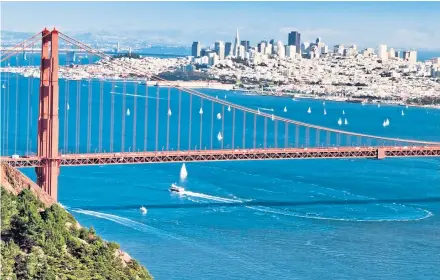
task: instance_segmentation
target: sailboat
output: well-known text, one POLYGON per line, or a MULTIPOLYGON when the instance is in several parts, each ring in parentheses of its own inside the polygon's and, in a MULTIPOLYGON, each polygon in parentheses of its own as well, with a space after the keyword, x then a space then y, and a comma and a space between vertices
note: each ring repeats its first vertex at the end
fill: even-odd
POLYGON ((260 113, 260 111, 258 107, 257 112, 259 115, 260 113))
POLYGON ((222 118, 220 113, 217 114, 217 119, 220 120, 222 119, 220 118, 222 118))
POLYGON ((127 116, 131 116, 129 115, 131 114, 129 109, 127 109, 126 114, 127 116))
POLYGON ((227 110, 230 111, 231 111, 231 107, 229 105, 227 110))
POLYGON ((383 127, 385 127, 389 126, 389 122, 388 117, 383 123, 383 127))
POLYGON ((325 107, 324 110, 324 115, 328 114, 327 113, 325 107))
POLYGON ((323 104, 324 107, 325 105, 325 101, 324 100, 322 104, 323 104))
POLYGON ((344 125, 348 125, 348 122, 346 118, 345 117, 344 124, 344 125))
POLYGON ((284 112, 287 112, 287 109, 285 105, 284 110, 284 112))
POLYGON ((23 54, 23 58, 26 62, 27 58, 27 54, 25 51, 23 54))
POLYGON ((70 107, 68 102, 67 105, 67 110, 70 110, 70 107))
POLYGON ((309 107, 307 111, 307 113, 311 114, 311 108, 309 107))
POLYGON ((216 99, 218 99, 218 96, 216 96, 216 99))
POLYGON ((408 109, 408 105, 406 105, 406 109, 408 109))
POLYGON ((225 94, 224 99, 227 99, 227 96, 225 94))
POLYGON ((140 210, 144 216, 147 212, 147 210, 143 205, 142 207, 141 205, 140 210))
POLYGON ((171 116, 172 114, 170 107, 168 111, 168 116, 171 116))
POLYGON ((345 111, 343 110, 342 114, 345 115, 345 111))
POLYGON ((203 110, 204 109, 200 108, 199 113, 201 116, 203 114, 203 110))
POLYGON ((222 141, 223 138, 221 132, 219 132, 217 136, 217 139, 220 141, 222 141))
POLYGON ((338 120, 338 125, 341 126, 342 125, 342 121, 340 117, 338 120))
POLYGON ((274 117, 273 113, 271 117, 272 121, 274 121, 274 117))
POLYGON ((378 102, 377 107, 380 108, 380 104, 378 102))
POLYGON ((6 87, 5 83, 4 85, 3 83, 2 88, 5 89, 6 87))
POLYGON ((186 168, 185 163, 183 163, 180 171, 180 177, 181 181, 183 181, 187 178, 188 174, 186 168))
POLYGON ((401 112, 402 117, 403 116, 405 115, 403 109, 401 112))

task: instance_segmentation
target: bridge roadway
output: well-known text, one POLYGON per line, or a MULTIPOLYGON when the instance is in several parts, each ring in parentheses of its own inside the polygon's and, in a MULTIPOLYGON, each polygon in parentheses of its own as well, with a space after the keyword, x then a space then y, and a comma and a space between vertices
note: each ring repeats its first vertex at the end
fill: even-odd
MULTIPOLYGON (((436 157, 440 156, 440 146, 406 147, 395 147, 386 146, 382 147, 351 147, 317 148, 278 148, 256 149, 202 150, 174 151, 107 153, 71 154, 64 154, 52 160, 63 166, 80 166, 93 165, 126 164, 156 163, 167 162, 188 162, 197 161, 201 162, 210 161, 253 160, 305 159, 354 158, 371 158, 382 159, 386 157, 436 157)), ((6 163, 14 167, 33 167, 42 166, 50 159, 44 158, 38 158, 37 156, 14 158, 2 156, 0 159, 2 163, 6 163)))

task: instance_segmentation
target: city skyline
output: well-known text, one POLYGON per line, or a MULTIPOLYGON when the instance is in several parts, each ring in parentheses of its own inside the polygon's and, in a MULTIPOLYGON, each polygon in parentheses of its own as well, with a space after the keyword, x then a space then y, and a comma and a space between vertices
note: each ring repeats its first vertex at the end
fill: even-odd
POLYGON ((29 9, 22 9, 20 3, 7 2, 2 4, 2 30, 29 32, 36 32, 35 26, 52 27, 56 21, 56 27, 70 33, 81 32, 117 34, 127 30, 126 38, 141 37, 147 41, 189 46, 194 41, 200 41, 202 45, 211 44, 216 41, 233 41, 235 32, 238 27, 241 39, 256 43, 262 40, 275 39, 287 44, 288 32, 295 31, 301 32, 301 41, 314 41, 318 36, 329 45, 340 44, 356 44, 361 47, 385 44, 398 48, 440 49, 440 34, 435 29, 440 23, 434 13, 440 9, 440 3, 413 3, 363 2, 350 3, 312 2, 278 2, 274 3, 254 2, 176 2, 172 3, 140 2, 123 3, 117 2, 57 2, 27 3, 29 9), (38 15, 41 10, 49 9, 55 12, 52 19, 46 20, 38 15), (94 19, 97 15, 101 18, 98 22, 94 19), (68 14, 64 13, 65 10, 69 10, 68 14), (164 16, 165 11, 169 16, 164 16))

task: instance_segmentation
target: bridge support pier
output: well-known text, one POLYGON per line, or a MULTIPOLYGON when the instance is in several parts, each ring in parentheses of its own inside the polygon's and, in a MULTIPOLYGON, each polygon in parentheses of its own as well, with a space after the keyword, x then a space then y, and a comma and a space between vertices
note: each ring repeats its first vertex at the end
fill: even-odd
POLYGON ((41 73, 40 78, 39 106, 38 129, 37 154, 40 159, 44 159, 44 166, 36 168, 37 180, 37 184, 56 201, 57 199, 57 189, 59 170, 58 158, 59 126, 58 110, 59 98, 58 69, 59 69, 58 52, 58 30, 49 31, 45 28, 42 33, 41 73))

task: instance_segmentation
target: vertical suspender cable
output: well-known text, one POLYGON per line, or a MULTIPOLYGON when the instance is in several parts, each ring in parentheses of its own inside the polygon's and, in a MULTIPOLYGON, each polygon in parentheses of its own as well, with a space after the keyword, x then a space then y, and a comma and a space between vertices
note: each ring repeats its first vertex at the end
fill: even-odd
POLYGON ((192 125, 192 94, 189 94, 190 99, 189 116, 189 124, 188 141, 188 150, 192 149, 191 148, 191 141, 192 125))
POLYGON ((180 150, 180 138, 181 122, 181 108, 182 92, 180 88, 179 90, 179 96, 178 113, 178 133, 177 146, 177 150, 180 150))
POLYGON ((64 114, 64 153, 68 153, 68 120, 69 102, 68 104, 69 98, 69 81, 66 77, 65 84, 65 95, 64 114))
POLYGON ((264 148, 266 148, 267 144, 267 118, 265 115, 264 120, 264 148))
POLYGON ((159 89, 159 84, 157 84, 156 97, 156 133, 155 138, 156 136, 155 145, 155 149, 157 152, 158 148, 158 143, 159 119, 159 93, 160 87, 159 89))
POLYGON ((121 135, 121 151, 124 152, 125 148, 125 130, 126 112, 126 81, 124 78, 123 84, 122 103, 122 121, 121 130, 122 128, 121 135))
MULTIPOLYGON (((27 91, 28 98, 27 103, 27 112, 26 131, 26 155, 30 154, 29 153, 29 147, 30 129, 30 125, 31 117, 30 113, 31 93, 31 80, 34 78, 30 77, 27 81, 28 90, 27 91)), ((30 64, 30 60, 28 64, 29 66, 30 64)))
POLYGON ((102 152, 102 140, 103 126, 103 80, 100 80, 100 100, 99 119, 99 128, 98 143, 99 141, 98 147, 98 151, 101 152, 102 152))
POLYGON ((76 117, 76 153, 79 153, 80 132, 80 95, 81 85, 81 81, 80 79, 77 83, 77 92, 76 117))
POLYGON ((132 141, 132 151, 135 152, 136 150, 136 135, 137 117, 137 91, 138 83, 135 82, 134 85, 134 102, 133 107, 133 122, 132 141))
POLYGON ((309 147, 310 140, 310 136, 309 133, 310 129, 307 125, 306 130, 306 134, 305 139, 306 143, 305 141, 305 147, 309 147))
POLYGON ((88 85, 88 112, 87 117, 88 115, 87 134, 87 153, 90 153, 91 144, 91 140, 92 122, 92 88, 91 81, 89 78, 88 85))
POLYGON ((246 111, 243 111, 243 136, 242 134, 243 138, 242 147, 244 150, 246 146, 246 111))
POLYGON ((288 127, 288 122, 285 122, 285 135, 284 148, 288 148, 288 129, 289 125, 288 127))
POLYGON ((201 98, 200 120, 200 137, 199 150, 202 150, 202 138, 203 124, 202 126, 203 112, 202 110, 203 106, 203 98, 201 98))
POLYGON ((257 134, 256 127, 257 116, 258 115, 254 114, 254 124, 253 139, 253 147, 255 150, 256 146, 256 132, 257 134))
POLYGON ((166 145, 166 149, 168 152, 169 148, 169 138, 170 122, 170 117, 171 117, 169 113, 168 112, 171 112, 170 105, 170 97, 171 87, 168 87, 168 105, 167 120, 167 128, 166 145))
POLYGON ((149 97, 148 90, 148 78, 145 83, 145 89, 146 87, 145 93, 146 97, 145 95, 144 113, 144 151, 147 151, 147 146, 148 128, 148 101, 149 97))
POLYGON ((213 147, 213 138, 214 122, 214 101, 211 101, 211 129, 210 144, 210 148, 212 151, 213 147))
POLYGON ((235 108, 233 108, 232 126, 232 139, 231 148, 234 149, 234 142, 235 138, 234 140, 235 134, 235 108))
POLYGON ((278 146, 278 120, 274 120, 274 147, 277 148, 278 146))
POLYGON ((18 132, 18 113, 19 91, 19 76, 17 72, 16 77, 16 87, 15 110, 15 123, 14 142, 14 154, 17 154, 17 150, 18 132))
POLYGON ((111 103, 110 122, 110 152, 113 152, 114 148, 114 118, 115 94, 115 83, 113 80, 112 83, 111 88, 112 86, 111 95, 111 103))
POLYGON ((320 129, 316 129, 316 147, 319 147, 320 145, 320 135, 321 131, 320 129))
POLYGON ((7 84, 6 99, 8 103, 6 106, 6 118, 7 118, 6 122, 5 137, 6 137, 5 144, 5 154, 8 154, 9 130, 9 121, 10 123, 9 115, 10 109, 9 109, 11 104, 10 103, 10 74, 8 71, 7 78, 7 84))
POLYGON ((295 147, 298 148, 299 144, 299 125, 295 125, 295 147))
POLYGON ((221 134, 222 138, 221 142, 221 146, 222 150, 224 147, 224 143, 223 139, 225 138, 224 131, 224 121, 225 117, 224 112, 224 105, 222 105, 222 130, 221 134))

